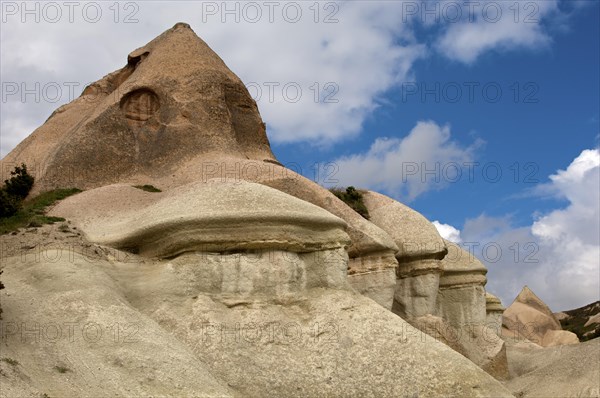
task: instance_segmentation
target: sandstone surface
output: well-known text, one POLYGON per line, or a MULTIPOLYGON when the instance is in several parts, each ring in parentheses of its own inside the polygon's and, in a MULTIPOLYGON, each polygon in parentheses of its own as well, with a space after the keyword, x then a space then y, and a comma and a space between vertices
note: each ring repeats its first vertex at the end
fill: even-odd
POLYGON ((508 355, 512 379, 504 383, 515 396, 524 398, 533 397, 543 398, 550 397, 585 397, 596 398, 600 397, 600 339, 596 339, 579 344, 559 346, 544 348, 539 347, 535 348, 525 346, 521 344, 508 343, 508 355))
POLYGON ((310 252, 319 250, 343 248, 351 242, 345 231, 346 223, 319 207, 263 185, 244 181, 230 182, 194 182, 163 193, 150 193, 125 185, 112 185, 87 191, 65 200, 53 209, 51 214, 60 215, 69 219, 84 232, 91 241, 149 257, 173 257, 188 251, 225 252, 236 250, 269 249, 296 252, 310 252))
POLYGON ((126 180, 169 180, 182 164, 195 157, 211 154, 229 155, 241 159, 255 159, 275 162, 257 106, 243 83, 187 24, 179 23, 144 46, 129 54, 126 66, 89 85, 80 97, 56 110, 46 122, 5 157, 2 174, 12 169, 10 165, 24 162, 37 174, 33 194, 55 188, 74 187, 88 189, 126 180))
POLYGON ((501 335, 502 325, 502 319, 503 313, 505 309, 501 302, 499 298, 488 292, 486 292, 486 325, 496 331, 499 336, 501 335))
POLYGON ((369 211, 370 221, 388 233, 394 240, 399 249, 395 256, 399 264, 396 272, 397 278, 394 293, 393 311, 405 319, 417 318, 429 314, 434 314, 441 270, 440 261, 447 252, 446 246, 434 226, 424 217, 417 212, 385 195, 370 191, 364 191, 363 196, 365 205, 369 211))
POLYGON ((505 311, 503 315, 503 336, 510 339, 517 340, 524 338, 538 345, 545 346, 549 346, 565 344, 576 344, 580 341, 574 333, 567 331, 563 331, 560 324, 548 306, 526 286, 525 286, 509 307, 505 311))
POLYGON ((53 248, 38 258, 31 249, 3 260, 5 289, 1 292, 6 322, 11 325, 29 325, 27 330, 18 329, 2 335, 3 354, 21 364, 13 368, 3 362, 2 384, 8 396, 15 396, 22 386, 54 396, 76 395, 94 397, 119 395, 281 397, 363 396, 382 397, 413 396, 459 396, 464 397, 511 396, 500 384, 464 357, 419 331, 373 301, 354 292, 345 283, 347 266, 344 258, 334 257, 328 278, 317 276, 322 262, 283 261, 285 253, 280 251, 219 253, 187 252, 172 259, 151 259, 99 245, 91 252, 70 244, 67 248, 53 248), (259 289, 246 289, 252 276, 263 283, 259 289), (73 325, 74 342, 66 331, 73 325), (60 325, 62 334, 57 338, 55 325, 60 325))

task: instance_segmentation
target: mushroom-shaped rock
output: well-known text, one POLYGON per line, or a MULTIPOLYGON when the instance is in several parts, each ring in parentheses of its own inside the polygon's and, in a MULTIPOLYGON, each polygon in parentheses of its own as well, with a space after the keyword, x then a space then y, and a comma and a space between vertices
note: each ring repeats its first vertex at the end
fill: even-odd
POLYGON ((349 262, 348 277, 351 284, 359 291, 385 307, 391 309, 395 282, 394 271, 397 266, 395 254, 399 249, 391 237, 379 227, 364 218, 328 190, 299 174, 276 163, 251 160, 243 160, 220 155, 218 156, 206 156, 192 160, 179 170, 171 181, 160 181, 159 184, 167 184, 186 182, 193 180, 213 180, 227 181, 231 179, 252 181, 271 187, 318 206, 344 220, 348 225, 347 232, 351 239, 351 243, 348 248, 349 262))
POLYGON ((486 302, 486 323, 488 327, 496 331, 499 336, 501 335, 502 321, 502 316, 505 309, 502 304, 500 299, 487 291, 485 296, 486 302))
POLYGON ((490 327, 487 323, 486 306, 486 293, 484 288, 487 270, 477 258, 454 243, 449 241, 445 241, 448 253, 441 263, 443 273, 440 279, 439 292, 437 299, 437 314, 456 330, 461 337, 461 341, 466 348, 468 353, 467 357, 480 366, 489 373, 500 379, 508 379, 508 369, 505 344, 499 336, 499 328, 490 327))
POLYGON ((240 159, 252 159, 276 161, 271 151, 265 129, 256 104, 243 83, 187 24, 179 23, 144 46, 129 54, 126 66, 89 85, 80 97, 60 108, 40 127, 3 159, 3 173, 10 169, 9 164, 25 162, 36 177, 33 193, 51 189, 75 186, 84 189, 102 186, 141 176, 150 176, 154 179, 170 177, 179 165, 192 158, 211 153, 225 154, 240 159))
POLYGON ((484 286, 487 281, 486 277, 487 269, 474 255, 464 250, 457 245, 449 241, 445 241, 448 248, 448 253, 441 263, 443 273, 440 279, 439 292, 437 303, 437 314, 455 327, 460 327, 471 324, 484 324, 486 320, 486 303, 484 286))
POLYGON ((135 253, 145 257, 173 258, 173 264, 186 263, 202 264, 204 276, 200 290, 212 294, 227 294, 231 296, 284 295, 295 294, 309 287, 328 287, 347 288, 347 256, 345 247, 350 241, 345 231, 346 223, 323 209, 274 189, 259 184, 242 181, 233 183, 209 182, 188 184, 164 193, 149 193, 126 185, 118 184, 87 191, 61 202, 51 213, 70 219, 92 242, 135 253))
POLYGON ((503 318, 503 334, 506 338, 521 339, 525 339, 542 346, 550 346, 566 344, 575 344, 579 342, 578 338, 574 333, 567 331, 563 331, 559 322, 549 307, 527 286, 525 286, 509 307, 504 311, 503 318))
POLYGON ((323 209, 264 185, 241 181, 233 183, 210 182, 189 184, 164 193, 150 193, 125 185, 114 185, 87 191, 63 202, 53 209, 53 214, 61 214, 77 223, 92 242, 131 251, 147 257, 173 257, 190 251, 215 252, 266 249, 305 252, 341 248, 350 243, 345 231, 346 223, 323 209), (110 206, 121 201, 128 203, 120 209, 110 206))
POLYGON ((388 233, 393 239, 400 250, 395 254, 399 264, 397 271, 397 277, 394 295, 393 311, 405 319, 415 318, 435 312, 435 305, 441 271, 440 261, 447 252, 445 244, 434 226, 424 217, 414 210, 384 195, 370 191, 364 191, 363 196, 364 202, 369 212, 370 221, 388 233))

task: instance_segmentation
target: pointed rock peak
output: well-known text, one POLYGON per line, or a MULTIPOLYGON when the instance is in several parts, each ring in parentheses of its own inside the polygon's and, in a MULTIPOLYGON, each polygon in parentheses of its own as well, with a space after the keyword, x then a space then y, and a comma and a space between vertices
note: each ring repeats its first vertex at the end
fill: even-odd
POLYGON ((184 22, 179 22, 175 24, 172 29, 174 30, 179 28, 186 29, 190 29, 191 31, 191 28, 189 24, 184 22))
POLYGON ((202 177, 199 169, 189 164, 220 168, 218 160, 224 158, 277 162, 270 149, 265 126, 262 120, 257 105, 243 83, 227 66, 219 56, 184 23, 178 23, 144 46, 130 53, 125 66, 88 86, 79 98, 57 110, 47 121, 2 160, 8 163, 25 163, 35 172, 36 182, 32 194, 51 189, 75 186, 84 190, 116 183, 142 181, 158 186, 171 185, 173 180, 190 182, 202 177))
POLYGON ((515 300, 522 303, 526 303, 530 301, 534 301, 543 302, 527 285, 525 285, 517 296, 515 300))
POLYGON ((554 318, 553 312, 550 309, 526 284, 521 291, 515 299, 515 301, 526 305, 531 307, 545 314, 554 318))
POLYGON ((227 76, 228 78, 241 83, 238 77, 229 69, 225 63, 192 29, 188 23, 179 22, 142 47, 135 50, 129 54, 128 59, 129 64, 145 54, 151 54, 158 57, 165 63, 159 71, 164 74, 180 73, 195 73, 201 70, 215 70, 227 76))

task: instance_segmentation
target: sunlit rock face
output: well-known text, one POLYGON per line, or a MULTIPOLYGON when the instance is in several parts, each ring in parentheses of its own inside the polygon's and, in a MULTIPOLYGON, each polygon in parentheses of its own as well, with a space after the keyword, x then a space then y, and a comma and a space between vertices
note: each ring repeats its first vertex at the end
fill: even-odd
POLYGON ((436 314, 451 326, 458 336, 467 353, 467 357, 498 379, 508 379, 508 368, 505 343, 499 336, 499 329, 488 323, 486 292, 484 287, 487 281, 486 277, 487 269, 474 255, 464 250, 452 242, 445 241, 449 254, 441 261, 442 273, 439 285, 439 293, 437 299, 436 314))
POLYGON ((395 256, 399 264, 396 270, 396 282, 392 308, 395 313, 406 319, 411 319, 430 314, 434 314, 441 270, 440 261, 444 256, 447 250, 443 241, 436 229, 428 220, 417 212, 402 204, 377 192, 367 191, 363 193, 364 202, 369 212, 370 221, 388 233, 394 240, 399 249, 395 256))
POLYGON ((203 268, 204 276, 197 290, 210 294, 222 294, 243 297, 266 296, 279 297, 292 296, 313 287, 347 288, 347 254, 345 248, 351 242, 345 231, 346 223, 319 207, 263 185, 244 181, 228 182, 213 181, 188 184, 164 193, 150 193, 122 184, 112 185, 84 192, 59 204, 52 212, 68 217, 91 241, 150 258, 174 259, 173 264, 197 264, 203 268))
POLYGON ((126 66, 87 87, 80 98, 56 110, 46 122, 3 159, 2 172, 6 174, 17 163, 25 162, 36 176, 33 194, 53 188, 75 187, 87 189, 118 183, 135 184, 151 184, 165 191, 198 181, 206 182, 211 179, 258 182, 314 204, 345 220, 352 241, 347 249, 350 260, 349 279, 354 286, 386 307, 391 309, 391 299, 377 292, 376 284, 394 284, 390 276, 397 263, 394 257, 397 247, 391 238, 381 229, 364 219, 326 189, 280 164, 272 154, 263 122, 256 104, 241 81, 209 47, 186 24, 180 23, 128 56, 126 66), (364 285, 354 275, 363 271, 370 273, 364 285))
POLYGON ((502 304, 499 298, 488 292, 486 292, 486 322, 487 326, 496 331, 499 336, 501 335, 502 323, 502 316, 505 309, 502 304))
POLYGON ((528 286, 525 286, 509 307, 504 311, 502 321, 503 323, 502 334, 505 338, 515 340, 523 340, 532 342, 538 345, 546 347, 559 345, 578 344, 579 340, 575 334, 569 331, 562 330, 560 323, 551 310, 528 286))
POLYGON ((213 152, 238 158, 275 161, 257 106, 242 82, 225 64, 192 30, 187 24, 179 23, 144 46, 129 54, 126 66, 89 85, 80 97, 56 110, 44 124, 6 156, 3 162, 3 173, 10 169, 9 164, 25 162, 36 175, 34 193, 53 188, 74 186, 87 189, 132 179, 158 180, 170 177, 184 162, 213 152))
MULTIPOLYGON (((136 260, 126 264, 109 257, 95 265, 96 272, 115 282, 101 294, 118 298, 113 310, 127 308, 176 338, 192 358, 202 358, 208 374, 241 396, 267 396, 314 397, 326 395, 398 397, 407 391, 434 396, 446 395, 475 396, 481 395, 509 396, 502 386, 465 358, 432 338, 419 336, 420 332, 375 302, 355 292, 347 282, 347 248, 350 242, 344 221, 319 207, 263 185, 244 181, 226 182, 213 180, 189 184, 161 193, 148 193, 124 184, 111 185, 91 190, 66 199, 52 210, 52 214, 65 216, 92 242, 128 252, 136 260), (330 380, 322 386, 314 383, 315 379, 330 380), (373 379, 374 372, 383 376, 373 379)), ((82 314, 89 312, 104 314, 105 310, 91 303, 77 307, 82 314)), ((70 272, 72 264, 52 267, 51 272, 70 272)), ((133 345, 129 347, 136 355, 138 347, 133 345)), ((82 352, 90 351, 90 347, 82 347, 82 352)), ((87 270, 78 264, 79 272, 87 270)))
POLYGON ((484 285, 487 281, 486 276, 487 270, 479 260, 473 255, 452 242, 446 241, 448 249, 448 255, 441 261, 443 273, 440 279, 439 293, 437 301, 437 314, 455 327, 461 327, 472 324, 483 325, 486 321, 486 302, 484 285))

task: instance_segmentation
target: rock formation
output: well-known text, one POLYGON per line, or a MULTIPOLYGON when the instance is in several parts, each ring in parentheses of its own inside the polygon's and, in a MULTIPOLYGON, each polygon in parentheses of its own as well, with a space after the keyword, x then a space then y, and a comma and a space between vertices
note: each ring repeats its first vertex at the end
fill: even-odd
POLYGON ((392 311, 407 320, 415 327, 447 345, 468 358, 499 379, 506 379, 508 375, 504 343, 498 336, 498 332, 486 325, 485 275, 487 270, 477 259, 453 243, 443 240, 431 222, 414 210, 384 195, 370 191, 364 191, 363 198, 372 222, 390 234, 400 249, 396 255, 399 263, 392 311))
POLYGON ((441 262, 443 272, 439 284, 439 294, 437 298, 437 314, 455 327, 460 328, 473 324, 482 325, 486 323, 486 300, 484 287, 487 281, 486 276, 487 270, 479 260, 472 254, 464 250, 452 242, 445 241, 449 253, 441 262))
MULTIPOLYGON (((153 323, 151 328, 144 327, 143 342, 157 344, 165 333, 182 349, 178 355, 202 362, 203 379, 218 381, 197 390, 206 396, 383 396, 393 397, 407 395, 510 396, 499 383, 458 353, 422 333, 380 305, 354 291, 348 286, 345 222, 315 206, 259 184, 247 183, 199 182, 162 193, 148 193, 120 184, 93 189, 65 200, 51 211, 69 217, 72 224, 100 249, 98 257, 91 259, 75 250, 64 256, 49 255, 53 262, 36 260, 33 254, 6 258, 7 287, 14 286, 7 302, 7 320, 16 324, 33 322, 33 315, 48 323, 50 317, 66 322, 66 317, 74 317, 77 327, 92 320, 102 330, 110 328, 115 318, 125 326, 153 323), (247 224, 241 232, 232 214, 240 214, 247 224), (257 228, 261 224, 279 224, 279 231, 257 228), (22 308, 34 300, 39 310, 33 313, 22 308), (86 283, 74 283, 83 273, 86 283), (269 207, 264 195, 278 205, 269 207), (43 300, 38 292, 47 292, 43 300), (130 250, 125 256, 119 249, 130 250)), ((78 377, 44 385, 33 383, 36 388, 45 388, 50 395, 61 396, 91 384, 90 391, 98 391, 104 379, 124 378, 132 368, 146 371, 148 378, 114 382, 105 391, 122 395, 127 387, 138 394, 187 395, 180 385, 194 374, 176 375, 161 368, 160 360, 169 347, 150 350, 157 360, 146 365, 147 346, 134 341, 123 351, 118 349, 121 342, 104 341, 101 345, 81 339, 72 358, 68 349, 56 353, 54 345, 42 343, 34 350, 67 365, 78 377), (102 363, 94 380, 89 382, 83 369, 91 356, 102 363)), ((29 357, 23 357, 18 334, 10 336, 6 342, 28 371, 39 372, 39 366, 29 357)))
POLYGON ((525 286, 509 307, 505 311, 503 315, 503 328, 502 333, 504 337, 518 340, 524 339, 544 347, 567 344, 576 344, 580 342, 574 333, 567 331, 563 331, 560 324, 549 307, 526 286, 525 286))
POLYGON ((600 337, 600 300, 582 307, 553 314, 561 324, 562 329, 570 331, 576 334, 580 341, 585 341, 599 337, 600 337))
POLYGON ((499 334, 498 329, 488 326, 486 295, 484 287, 487 281, 486 276, 487 270, 475 256, 449 241, 444 241, 448 249, 448 254, 441 262, 442 273, 439 284, 439 292, 436 303, 436 314, 448 324, 455 329, 460 341, 468 352, 466 356, 499 379, 508 379, 508 369, 505 345, 499 334))
POLYGON ((579 344, 542 348, 532 343, 526 344, 520 342, 508 344, 508 351, 511 379, 505 384, 515 396, 524 398, 535 397, 600 397, 600 339, 596 339, 579 344))
POLYGON ((486 325, 490 328, 496 331, 499 336, 501 335, 502 323, 502 319, 503 313, 505 309, 501 303, 500 299, 488 292, 486 292, 486 325))
POLYGON ((395 280, 390 276, 397 265, 394 255, 398 249, 390 237, 373 224, 368 222, 323 187, 280 165, 271 152, 265 129, 256 104, 239 78, 229 70, 223 61, 185 23, 179 23, 143 47, 129 54, 125 67, 90 85, 77 100, 60 108, 38 129, 5 157, 2 170, 11 170, 12 165, 24 162, 37 174, 32 194, 53 188, 74 186, 87 189, 118 183, 134 184, 151 184, 166 190, 194 182, 214 179, 258 182, 319 206, 346 221, 352 242, 348 250, 351 275, 365 274, 365 278, 349 278, 357 288, 386 307, 391 307, 391 298, 380 294, 374 286, 395 285, 395 280))
POLYGON ((71 239, 59 237, 58 226, 43 227, 35 248, 21 243, 31 231, 0 237, 1 247, 14 240, 19 248, 3 258, 3 316, 12 326, 38 324, 43 340, 23 341, 30 329, 2 333, 2 345, 19 366, 1 364, 2 389, 12 397, 22 391, 53 396, 100 396, 104 395, 308 397, 325 396, 417 396, 510 397, 508 390, 472 362, 501 378, 501 354, 496 345, 481 345, 482 328, 453 338, 464 329, 461 322, 485 322, 484 271, 471 266, 442 266, 447 247, 431 223, 412 209, 373 191, 364 196, 373 222, 364 219, 326 189, 282 166, 273 156, 258 109, 243 84, 187 24, 180 23, 128 56, 127 65, 86 88, 80 98, 62 107, 3 160, 2 171, 24 161, 37 174, 33 195, 45 190, 75 186, 87 190, 58 204, 50 214, 67 218, 80 235, 71 239), (47 338, 52 322, 85 331, 77 341, 47 338), (427 325, 448 327, 439 342, 432 331, 423 333, 427 325), (162 189, 162 193, 148 193, 131 186, 150 183, 162 189), (90 340, 89 324, 111 339, 90 340), (422 328, 414 328, 397 314, 422 328))
MULTIPOLYGON (((129 54, 126 66, 89 85, 80 97, 55 111, 45 123, 7 155, 3 163, 25 163, 37 174, 33 194, 53 188, 77 186, 83 190, 125 180, 169 180, 183 163, 199 156, 218 154, 237 158, 274 161, 266 134, 257 106, 240 79, 228 69, 224 62, 185 23, 179 23, 144 46, 129 54)), ((3 173, 10 168, 3 167, 3 173)))
POLYGON ((127 185, 112 185, 85 192, 58 205, 50 214, 61 214, 75 223, 93 242, 133 252, 146 257, 171 258, 186 252, 202 251, 207 252, 224 252, 244 250, 282 250, 299 253, 344 248, 351 242, 345 231, 346 223, 319 207, 263 185, 243 181, 231 182, 210 181, 188 184, 163 193, 149 193, 127 185), (122 204, 117 207, 114 202, 120 203, 119 197, 123 199, 122 204))
POLYGON ((369 212, 371 222, 378 226, 388 233, 394 240, 399 249, 395 256, 398 261, 396 285, 394 291, 393 311, 405 319, 412 319, 429 314, 435 313, 435 306, 441 272, 440 261, 445 255, 447 251, 445 244, 434 226, 422 215, 397 201, 376 192, 366 191, 363 195, 364 202, 369 212))

